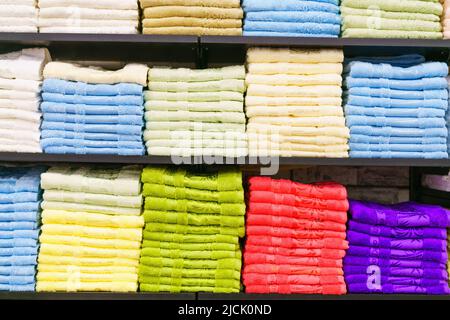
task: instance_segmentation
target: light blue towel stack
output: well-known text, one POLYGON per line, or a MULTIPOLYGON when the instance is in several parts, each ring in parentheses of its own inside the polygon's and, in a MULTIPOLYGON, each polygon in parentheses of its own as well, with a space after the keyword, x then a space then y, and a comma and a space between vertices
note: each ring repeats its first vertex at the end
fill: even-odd
POLYGON ((425 58, 419 55, 405 55, 405 56, 381 58, 362 58, 349 59, 345 68, 345 110, 347 125, 351 131, 350 146, 350 156, 356 158, 420 158, 437 159, 448 158, 448 150, 447 143, 448 133, 446 116, 449 107, 448 102, 448 86, 446 78, 449 69, 445 63, 437 62, 425 62, 425 58))
POLYGON ((245 15, 243 34, 247 36, 273 36, 296 37, 338 37, 340 33, 340 27, 339 0, 285 0, 281 1, 277 0, 243 0, 243 7, 245 15))
POLYGON ((38 249, 39 223, 39 210, 41 197, 40 184, 40 175, 46 170, 43 168, 12 168, 0 167, 0 291, 34 291, 38 249))
POLYGON ((104 154, 141 155, 145 154, 145 150, 142 137, 144 108, 143 103, 143 87, 137 84, 121 83, 112 85, 96 84, 90 84, 49 78, 44 81, 42 91, 42 100, 41 108, 43 115, 43 119, 41 135, 41 144, 45 153, 68 154, 104 154))

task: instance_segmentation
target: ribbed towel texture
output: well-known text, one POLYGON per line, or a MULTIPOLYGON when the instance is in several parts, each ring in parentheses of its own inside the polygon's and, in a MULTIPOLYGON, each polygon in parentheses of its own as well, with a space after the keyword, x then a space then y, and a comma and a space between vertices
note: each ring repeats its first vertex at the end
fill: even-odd
POLYGON ((341 5, 342 27, 342 37, 359 38, 402 38, 435 39, 442 39, 443 36, 440 18, 443 11, 443 7, 439 0, 416 0, 412 1, 406 0, 393 1, 389 0, 342 0, 341 5))
POLYGON ((348 204, 346 188, 341 185, 333 183, 325 183, 308 185, 287 180, 277 180, 267 177, 253 177, 249 179, 248 204, 246 220, 246 240, 244 256, 243 282, 247 293, 315 294, 346 294, 342 265, 342 259, 348 246, 345 239, 348 204))
POLYGON ((146 153, 142 140, 142 130, 144 123, 144 113, 143 88, 146 84, 147 72, 148 68, 144 65, 130 64, 119 70, 113 71, 82 67, 67 63, 55 62, 47 65, 44 71, 45 78, 42 90, 43 101, 41 105, 43 117, 41 145, 45 153, 70 154, 103 154, 142 155, 146 153))
POLYGON ((0 197, 1 201, 0 210, 0 291, 35 291, 35 278, 37 261, 38 247, 37 235, 39 234, 39 229, 40 213, 39 206, 42 195, 40 189, 40 174, 46 169, 41 167, 31 168, 0 167, 0 197), (28 210, 23 210, 24 205, 28 206, 28 210))
POLYGON ((428 188, 446 192, 450 192, 450 175, 423 175, 422 178, 422 184, 423 186, 428 188))
POLYGON ((350 129, 350 156, 357 158, 428 158, 439 159, 448 157, 446 117, 448 106, 448 86, 446 79, 448 68, 446 64, 438 62, 425 62, 425 57, 418 55, 378 58, 358 58, 350 59, 345 68, 345 112, 347 125, 350 129))
POLYGON ((338 37, 340 33, 340 18, 338 1, 330 0, 325 0, 318 1, 304 0, 300 1, 290 0, 281 2, 274 0, 243 0, 243 8, 245 13, 244 28, 243 34, 247 36, 272 36, 303 37, 338 37))
POLYGON ((0 55, 0 151, 5 152, 38 153, 42 152, 40 144, 40 136, 41 114, 39 106, 43 70, 45 65, 51 60, 49 52, 46 48, 32 48, 0 55))
POLYGON ((347 236, 349 243, 349 249, 344 259, 344 273, 349 293, 417 294, 446 294, 450 292, 448 285, 448 276, 446 264, 448 259, 447 250, 446 229, 450 223, 450 211, 440 207, 415 203, 405 203, 389 206, 373 203, 357 201, 351 201, 349 229, 347 236))
POLYGON ((82 168, 60 167, 51 168, 42 175, 41 185, 44 190, 42 206, 42 232, 39 238, 41 245, 38 260, 37 291, 105 291, 128 292, 138 291, 138 266, 144 221, 141 214, 142 200, 140 177, 142 169, 138 166, 126 166, 116 169, 86 167, 82 168))
POLYGON ((38 31, 38 15, 37 0, 27 0, 15 1, 10 0, 6 1, 0 1, 0 32, 19 32, 34 33, 38 31))
POLYGON ((239 238, 245 235, 245 206, 241 172, 237 169, 224 169, 210 173, 198 173, 177 167, 148 167, 143 170, 142 181, 144 186, 145 206, 144 216, 145 220, 144 238, 140 261, 139 274, 140 290, 148 292, 203 292, 236 293, 240 291, 241 252, 239 242, 239 238))
POLYGON ((254 156, 315 157, 348 157, 348 142, 349 132, 345 125, 344 115, 341 105, 342 63, 344 58, 342 50, 334 49, 323 49, 325 50, 250 48, 247 57, 248 68, 247 79, 246 112, 248 119, 247 129, 249 142, 249 155, 254 156))
POLYGON ((124 34, 135 34, 139 32, 139 13, 137 1, 121 1, 121 5, 114 0, 107 0, 95 1, 94 5, 90 1, 84 0, 38 0, 39 4, 39 16, 38 23, 40 32, 45 33, 101 33, 124 34))
POLYGON ((144 94, 145 98, 145 109, 146 129, 144 133, 144 138, 149 155, 182 157, 195 156, 240 157, 248 155, 247 137, 245 132, 246 126, 246 119, 244 111, 245 71, 245 66, 231 66, 222 68, 197 70, 182 68, 177 69, 163 68, 150 68, 148 78, 149 82, 148 89, 144 94))
POLYGON ((223 35, 232 36, 242 35, 242 24, 243 12, 240 6, 239 0, 180 0, 139 0, 141 7, 143 10, 142 25, 144 34, 153 34, 192 35, 196 36, 205 35, 215 35, 219 36, 223 35))

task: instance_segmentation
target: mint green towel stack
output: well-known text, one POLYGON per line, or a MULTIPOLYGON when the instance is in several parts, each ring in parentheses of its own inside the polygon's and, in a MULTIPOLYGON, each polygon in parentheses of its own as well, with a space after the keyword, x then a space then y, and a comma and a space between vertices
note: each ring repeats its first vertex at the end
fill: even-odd
POLYGON ((393 38, 442 39, 443 36, 440 18, 443 11, 443 7, 439 0, 342 0, 341 5, 342 27, 342 37, 351 38, 393 38))
POLYGON ((149 167, 144 169, 142 177, 145 206, 144 216, 145 220, 144 239, 142 247, 139 270, 140 291, 149 292, 210 292, 231 293, 240 292, 241 251, 239 240, 245 233, 245 210, 244 193, 242 185, 242 173, 237 169, 225 169, 212 173, 198 173, 178 167, 149 167))
POLYGON ((149 155, 162 156, 188 157, 195 156, 228 158, 245 157, 248 153, 246 130, 246 119, 244 111, 245 73, 245 67, 241 65, 219 68, 213 68, 197 70, 182 68, 175 69, 167 68, 150 68, 148 75, 148 90, 144 93, 146 114, 145 112, 146 127, 144 138, 149 155))

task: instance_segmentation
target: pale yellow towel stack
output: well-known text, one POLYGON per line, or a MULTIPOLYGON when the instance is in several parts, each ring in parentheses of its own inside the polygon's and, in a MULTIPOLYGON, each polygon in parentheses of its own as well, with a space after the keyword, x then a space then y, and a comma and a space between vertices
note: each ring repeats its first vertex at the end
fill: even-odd
POLYGON ((142 200, 140 178, 141 168, 137 166, 129 166, 117 169, 53 167, 41 175, 41 185, 44 190, 42 206, 42 232, 40 238, 40 250, 38 258, 37 291, 99 291, 132 292, 138 289, 138 267, 144 220, 141 214, 142 200))
POLYGON ((243 11, 240 5, 240 0, 139 0, 143 11, 143 18, 142 25, 144 34, 177 35, 192 35, 196 36, 205 35, 242 35, 242 27, 243 11))
POLYGON ((263 157, 269 156, 298 157, 348 157, 348 145, 349 131, 346 125, 342 105, 342 65, 344 57, 342 50, 336 49, 323 49, 319 50, 293 49, 250 48, 247 57, 248 68, 247 79, 246 114, 248 119, 247 130, 249 142, 249 155, 263 157))

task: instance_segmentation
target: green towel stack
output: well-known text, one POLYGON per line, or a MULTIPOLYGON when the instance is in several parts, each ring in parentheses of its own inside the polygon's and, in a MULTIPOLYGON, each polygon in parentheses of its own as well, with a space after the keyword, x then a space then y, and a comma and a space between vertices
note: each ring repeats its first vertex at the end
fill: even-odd
POLYGON ((244 193, 242 185, 242 174, 237 168, 225 169, 212 173, 198 173, 178 167, 148 167, 143 170, 142 180, 144 184, 145 208, 144 214, 145 222, 144 239, 141 254, 139 272, 140 290, 147 292, 210 292, 231 293, 240 292, 241 251, 239 240, 245 233, 245 210, 244 193))
POLYGON ((342 0, 341 5, 342 27, 342 37, 353 38, 406 38, 429 39, 442 39, 443 36, 440 18, 443 11, 443 7, 439 0, 342 0))

